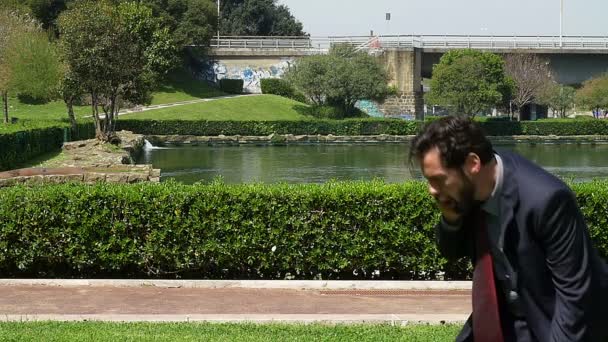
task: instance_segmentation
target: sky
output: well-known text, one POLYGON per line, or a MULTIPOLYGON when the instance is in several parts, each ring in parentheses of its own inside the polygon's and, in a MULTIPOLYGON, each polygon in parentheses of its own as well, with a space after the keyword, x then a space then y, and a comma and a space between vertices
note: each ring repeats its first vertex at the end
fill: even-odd
MULTIPOLYGON (((313 36, 344 35, 369 35, 371 29, 376 34, 414 34, 428 35, 432 34, 471 35, 560 35, 560 0, 278 0, 278 3, 287 5, 295 17, 304 24, 305 31, 313 36), (391 20, 386 22, 386 12, 391 13, 391 20)), ((608 36, 608 0, 562 0, 563 4, 563 35, 585 35, 608 36)))

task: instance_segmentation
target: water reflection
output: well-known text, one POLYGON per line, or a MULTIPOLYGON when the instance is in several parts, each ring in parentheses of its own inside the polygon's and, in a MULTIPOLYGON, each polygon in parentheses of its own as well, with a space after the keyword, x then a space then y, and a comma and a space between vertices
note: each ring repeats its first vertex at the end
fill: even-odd
MULTIPOLYGON (((307 145, 272 146, 192 146, 157 149, 147 149, 137 163, 149 163, 162 170, 162 180, 172 179, 189 184, 199 181, 207 182, 221 175, 226 183, 260 182, 271 183, 281 182, 294 183, 322 183, 331 180, 370 180, 378 177, 388 182, 401 182, 415 178, 420 178, 420 173, 408 167, 407 160, 409 151, 408 144, 358 144, 350 145, 313 144, 307 145)), ((608 145, 544 144, 510 144, 495 146, 499 149, 513 150, 538 163, 554 174, 577 181, 584 181, 596 178, 608 178, 608 145)))

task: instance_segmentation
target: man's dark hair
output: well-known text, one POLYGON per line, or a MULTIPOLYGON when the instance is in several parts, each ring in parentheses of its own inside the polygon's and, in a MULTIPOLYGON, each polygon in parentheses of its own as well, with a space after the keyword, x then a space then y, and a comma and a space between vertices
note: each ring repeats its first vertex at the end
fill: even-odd
POLYGON ((448 168, 461 168, 470 152, 478 155, 483 165, 492 160, 494 156, 493 148, 491 143, 486 137, 479 126, 469 118, 457 116, 448 116, 432 121, 412 140, 409 157, 410 163, 414 157, 419 162, 432 147, 437 147, 440 153, 442 164, 448 168))

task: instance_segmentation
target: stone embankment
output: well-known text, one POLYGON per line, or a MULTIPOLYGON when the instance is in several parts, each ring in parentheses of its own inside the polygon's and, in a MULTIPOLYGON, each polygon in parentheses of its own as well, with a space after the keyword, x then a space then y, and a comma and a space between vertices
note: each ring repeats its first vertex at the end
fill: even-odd
MULTIPOLYGON (((243 145, 294 144, 319 143, 406 143, 411 141, 414 135, 370 135, 348 136, 324 135, 304 135, 282 134, 272 134, 265 136, 245 136, 237 135, 227 136, 223 135, 213 136, 171 135, 154 135, 146 136, 146 139, 154 145, 214 145, 216 144, 243 145)), ((608 136, 593 135, 577 136, 557 136, 553 135, 545 136, 525 136, 491 136, 489 137, 492 142, 501 144, 510 143, 565 143, 580 143, 601 144, 608 143, 608 136)))
POLYGON ((160 182, 160 170, 153 169, 152 165, 134 165, 134 159, 142 150, 145 142, 143 136, 126 131, 122 131, 117 133, 121 141, 120 145, 114 145, 107 143, 103 143, 96 139, 65 143, 60 156, 54 161, 50 161, 48 167, 19 169, 0 173, 0 187, 21 184, 55 183, 76 182, 94 183, 102 181, 116 183, 134 183, 147 181, 160 182))
POLYGON ((188 144, 194 145, 213 144, 285 144, 308 143, 375 143, 398 142, 407 142, 411 140, 412 136, 386 135, 335 136, 333 135, 297 135, 287 134, 283 135, 277 134, 272 134, 267 136, 242 136, 238 135, 230 136, 221 135, 217 136, 202 136, 180 135, 153 135, 145 137, 154 145, 175 144, 175 145, 188 144))

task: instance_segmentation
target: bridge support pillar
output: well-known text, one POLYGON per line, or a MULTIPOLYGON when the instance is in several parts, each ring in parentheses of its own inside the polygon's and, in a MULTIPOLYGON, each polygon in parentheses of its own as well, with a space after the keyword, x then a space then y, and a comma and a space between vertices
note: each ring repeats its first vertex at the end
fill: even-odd
POLYGON ((388 97, 380 106, 381 111, 387 116, 409 115, 413 115, 418 119, 423 119, 423 95, 421 82, 422 76, 422 51, 416 48, 412 49, 385 49, 382 54, 377 57, 380 61, 387 69, 389 85, 393 86, 397 88, 397 94, 388 97))

